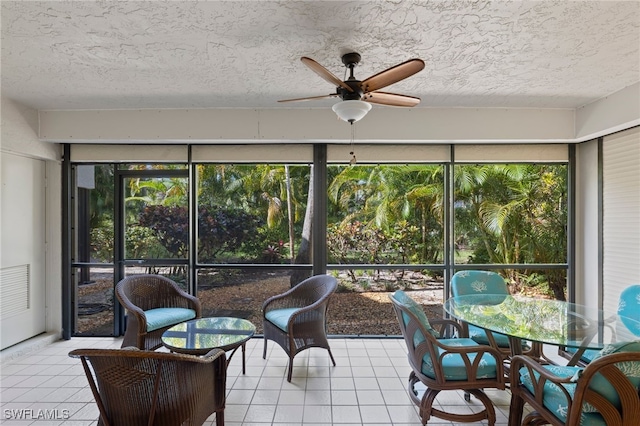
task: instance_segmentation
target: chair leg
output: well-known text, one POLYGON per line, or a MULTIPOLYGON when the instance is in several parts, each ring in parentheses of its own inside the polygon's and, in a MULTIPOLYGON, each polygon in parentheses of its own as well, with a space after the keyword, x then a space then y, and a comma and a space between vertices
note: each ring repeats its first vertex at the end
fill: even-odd
POLYGON ((524 400, 512 392, 509 413, 509 425, 522 425, 522 420, 524 405, 525 404, 524 400))
POLYGON ((290 382, 291 382, 292 376, 293 358, 294 357, 290 357, 289 362, 288 368, 288 372, 287 381, 290 382))
POLYGON ((548 424, 548 420, 547 422, 538 412, 534 411, 530 413, 523 419, 522 425, 529 426, 535 426, 544 425, 548 424))
POLYGON ((224 426, 224 411, 223 409, 216 412, 216 426, 224 426))
POLYGON ((332 354, 331 349, 327 347, 328 352, 333 365, 334 366, 336 366, 336 363, 332 354))
POLYGON ((436 397, 441 391, 427 388, 422 398, 419 409, 419 414, 423 425, 426 425, 432 414, 435 411, 432 406, 434 401, 436 397))
POLYGON ((265 336, 264 340, 263 351, 263 359, 266 359, 267 345, 267 339, 265 336))

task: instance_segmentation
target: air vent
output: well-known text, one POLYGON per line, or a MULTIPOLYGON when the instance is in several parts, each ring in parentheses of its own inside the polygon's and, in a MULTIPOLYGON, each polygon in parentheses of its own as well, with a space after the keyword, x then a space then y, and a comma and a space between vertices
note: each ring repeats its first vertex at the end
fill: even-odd
POLYGON ((0 282, 1 318, 6 318, 16 314, 21 313, 29 309, 30 305, 30 265, 26 264, 17 266, 2 268, 0 271, 0 282))

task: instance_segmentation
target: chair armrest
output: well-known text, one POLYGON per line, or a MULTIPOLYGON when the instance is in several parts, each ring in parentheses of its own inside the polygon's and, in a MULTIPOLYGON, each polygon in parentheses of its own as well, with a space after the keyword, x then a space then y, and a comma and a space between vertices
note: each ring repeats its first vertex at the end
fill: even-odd
POLYGON ((445 344, 440 340, 436 339, 435 337, 429 336, 430 340, 432 337, 434 345, 442 349, 447 353, 467 354, 486 353, 491 355, 496 358, 497 363, 501 364, 503 356, 498 350, 488 345, 484 345, 480 344, 471 346, 454 346, 445 344))
POLYGON ((139 332, 143 333, 146 332, 147 324, 146 317, 143 310, 139 307, 132 304, 127 300, 122 302, 123 307, 125 307, 127 313, 136 317, 139 332))
POLYGON ((544 389, 547 382, 554 383, 563 393, 569 403, 569 409, 572 402, 572 397, 562 384, 565 384, 574 382, 573 377, 560 377, 553 374, 541 364, 532 358, 522 355, 517 355, 511 358, 510 373, 510 380, 512 392, 521 392, 522 383, 520 377, 520 369, 525 367, 531 380, 533 389, 533 397, 538 404, 543 405, 544 389))
POLYGON ((222 356, 225 356, 225 351, 218 348, 213 349, 203 356, 198 358, 205 361, 210 362, 222 356))
MULTIPOLYGON (((543 378, 557 384, 566 383, 572 383, 572 377, 560 377, 553 374, 543 367, 544 366, 531 357, 521 355, 516 355, 511 358, 511 371, 515 373, 525 366, 531 375, 534 372, 538 374, 543 378)), ((511 377, 512 384, 516 385, 520 383, 519 374, 512 374, 511 377)))

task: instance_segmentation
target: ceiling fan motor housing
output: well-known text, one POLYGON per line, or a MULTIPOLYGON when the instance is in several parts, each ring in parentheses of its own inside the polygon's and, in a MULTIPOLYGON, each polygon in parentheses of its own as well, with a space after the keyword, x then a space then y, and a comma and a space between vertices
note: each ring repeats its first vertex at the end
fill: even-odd
POLYGON ((361 100, 364 93, 360 85, 360 80, 350 79, 343 82, 353 89, 352 93, 346 89, 342 87, 337 87, 337 91, 341 99, 346 100, 361 100))

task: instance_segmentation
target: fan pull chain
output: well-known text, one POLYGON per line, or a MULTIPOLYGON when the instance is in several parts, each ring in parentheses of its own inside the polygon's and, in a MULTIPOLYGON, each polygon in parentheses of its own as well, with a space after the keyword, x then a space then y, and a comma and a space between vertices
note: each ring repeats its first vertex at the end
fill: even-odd
POLYGON ((355 165, 357 160, 356 159, 354 148, 355 131, 355 127, 351 121, 351 150, 350 154, 352 157, 350 160, 350 165, 355 165))

